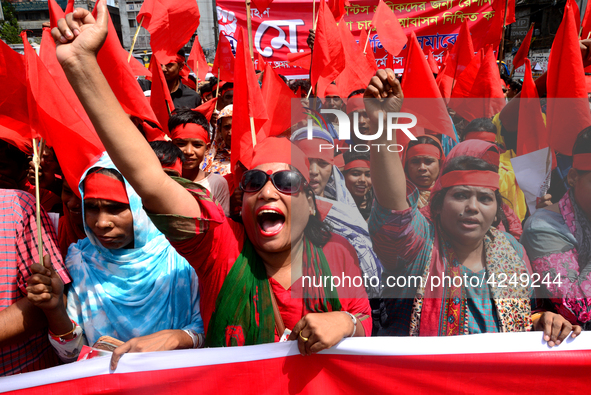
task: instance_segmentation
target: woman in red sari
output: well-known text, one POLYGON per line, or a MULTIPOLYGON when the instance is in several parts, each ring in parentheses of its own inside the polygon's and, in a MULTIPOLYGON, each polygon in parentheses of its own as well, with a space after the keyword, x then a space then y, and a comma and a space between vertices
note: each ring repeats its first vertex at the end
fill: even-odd
MULTIPOLYGON (((322 227, 313 192, 307 183, 308 166, 302 153, 286 139, 270 138, 258 144, 254 151, 249 172, 245 172, 240 185, 244 193, 242 209, 243 225, 226 219, 221 209, 204 189, 192 183, 179 184, 164 173, 156 156, 125 114, 101 73, 95 57, 107 34, 107 14, 105 1, 97 3, 98 16, 96 21, 88 11, 76 9, 70 21, 60 20, 52 32, 57 44, 57 57, 114 163, 140 196, 153 221, 196 270, 201 284, 201 307, 208 346, 249 345, 276 341, 286 333, 283 328, 291 329, 289 339, 298 341, 300 352, 305 355, 331 347, 345 337, 370 335, 371 331, 370 308, 363 286, 337 289, 318 285, 319 280, 343 275, 360 276, 355 250, 344 238, 332 234, 322 227)), ((115 350, 115 360, 125 350, 115 350)))

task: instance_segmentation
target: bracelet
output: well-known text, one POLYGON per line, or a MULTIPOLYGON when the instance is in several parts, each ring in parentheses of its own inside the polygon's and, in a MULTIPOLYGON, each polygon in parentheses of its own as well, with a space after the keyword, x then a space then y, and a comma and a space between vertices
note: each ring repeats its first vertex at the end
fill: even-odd
POLYGON ((354 327, 352 334, 348 337, 354 337, 354 336, 356 332, 357 318, 352 314, 346 311, 342 311, 351 317, 354 327))
POLYGON ((186 333, 191 337, 193 343, 193 347, 191 348, 198 348, 199 343, 200 343, 198 335, 196 332, 190 329, 184 329, 186 330, 182 330, 186 333))
POLYGON ((64 334, 60 335, 57 335, 53 334, 49 329, 49 334, 53 337, 62 339, 62 338, 67 336, 71 334, 76 330, 77 326, 76 322, 72 320, 71 320, 73 327, 71 330, 64 334))
POLYGON ((531 315, 531 317, 532 323, 541 317, 543 313, 542 312, 538 312, 531 315))

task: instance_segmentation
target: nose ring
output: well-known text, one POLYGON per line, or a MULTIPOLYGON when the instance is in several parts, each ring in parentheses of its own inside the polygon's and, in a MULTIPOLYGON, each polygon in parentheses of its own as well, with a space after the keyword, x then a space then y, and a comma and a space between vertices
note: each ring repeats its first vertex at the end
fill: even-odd
POLYGON ((112 227, 110 228, 114 227, 114 223, 113 222, 109 222, 108 225, 108 227, 112 227))

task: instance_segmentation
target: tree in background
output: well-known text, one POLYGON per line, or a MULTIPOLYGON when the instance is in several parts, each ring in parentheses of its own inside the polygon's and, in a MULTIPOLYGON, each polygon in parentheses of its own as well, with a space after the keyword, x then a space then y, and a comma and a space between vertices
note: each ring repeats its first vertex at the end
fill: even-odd
POLYGON ((5 0, 1 2, 3 12, 4 16, 4 21, 0 21, 0 39, 4 40, 8 44, 16 44, 23 43, 19 35, 21 31, 16 16, 16 12, 14 6, 9 2, 5 0))

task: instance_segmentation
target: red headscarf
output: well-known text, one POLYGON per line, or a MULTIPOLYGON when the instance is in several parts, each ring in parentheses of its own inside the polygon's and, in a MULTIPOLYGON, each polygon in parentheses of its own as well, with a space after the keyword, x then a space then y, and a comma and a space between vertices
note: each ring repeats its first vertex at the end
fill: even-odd
POLYGON ((284 163, 295 167, 304 177, 309 182, 309 162, 304 152, 295 145, 287 138, 268 137, 255 146, 251 163, 251 169, 263 164, 272 163, 284 163))

